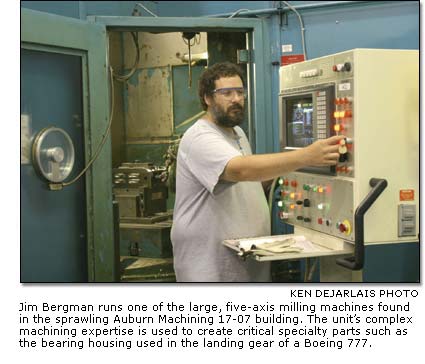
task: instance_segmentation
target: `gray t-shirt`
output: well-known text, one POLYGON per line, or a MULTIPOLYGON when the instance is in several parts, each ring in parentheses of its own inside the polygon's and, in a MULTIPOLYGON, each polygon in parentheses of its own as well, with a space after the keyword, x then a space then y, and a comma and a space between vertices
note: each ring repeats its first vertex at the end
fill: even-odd
POLYGON ((270 218, 266 199, 260 182, 241 182, 235 183, 218 180, 228 162, 236 156, 252 154, 249 143, 242 129, 238 127, 234 128, 237 136, 206 120, 200 119, 192 127, 187 130, 180 143, 177 160, 176 197, 171 235, 176 276, 178 282, 261 282, 270 281, 270 264, 266 262, 258 262, 251 259, 244 261, 233 251, 222 245, 222 241, 228 239, 270 235, 270 218))

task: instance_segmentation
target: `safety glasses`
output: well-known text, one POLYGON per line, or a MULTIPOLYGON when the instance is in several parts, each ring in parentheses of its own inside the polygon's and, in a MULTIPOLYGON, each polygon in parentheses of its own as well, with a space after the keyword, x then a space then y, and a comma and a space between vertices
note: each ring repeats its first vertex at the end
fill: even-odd
POLYGON ((247 94, 246 95, 246 90, 242 87, 236 87, 232 88, 225 88, 215 89, 211 92, 217 94, 228 100, 232 99, 235 95, 239 97, 240 98, 246 98, 247 94))

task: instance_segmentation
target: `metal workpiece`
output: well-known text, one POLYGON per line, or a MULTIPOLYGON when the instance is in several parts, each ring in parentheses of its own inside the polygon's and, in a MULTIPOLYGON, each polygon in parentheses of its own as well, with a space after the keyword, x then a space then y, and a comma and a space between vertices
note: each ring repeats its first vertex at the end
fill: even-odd
POLYGON ((133 163, 123 163, 120 167, 113 170, 113 189, 114 199, 118 202, 119 208, 120 243, 120 253, 121 257, 130 256, 136 256, 146 258, 168 258, 172 256, 170 233, 172 222, 172 211, 167 211, 168 188, 167 183, 167 168, 148 163, 131 162, 133 163))
POLYGON ((147 223, 153 223, 166 220, 170 218, 171 214, 167 212, 166 203, 168 196, 168 189, 166 182, 167 176, 165 167, 157 167, 150 163, 123 163, 120 167, 113 170, 113 193, 120 206, 120 222, 147 223))

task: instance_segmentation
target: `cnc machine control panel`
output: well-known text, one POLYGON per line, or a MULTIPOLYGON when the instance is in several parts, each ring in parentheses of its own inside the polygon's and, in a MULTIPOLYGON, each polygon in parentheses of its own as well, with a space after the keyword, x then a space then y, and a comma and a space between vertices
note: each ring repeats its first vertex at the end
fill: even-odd
POLYGON ((354 217, 356 209, 371 189, 370 179, 385 179, 389 186, 376 201, 365 217, 365 243, 412 241, 418 240, 419 162, 419 142, 418 51, 357 49, 281 67, 280 68, 280 135, 281 149, 288 152, 334 135, 345 135, 345 139, 340 142, 339 149, 340 157, 337 165, 332 167, 308 167, 281 177, 281 197, 278 203, 280 218, 290 224, 349 241, 355 241, 354 217))

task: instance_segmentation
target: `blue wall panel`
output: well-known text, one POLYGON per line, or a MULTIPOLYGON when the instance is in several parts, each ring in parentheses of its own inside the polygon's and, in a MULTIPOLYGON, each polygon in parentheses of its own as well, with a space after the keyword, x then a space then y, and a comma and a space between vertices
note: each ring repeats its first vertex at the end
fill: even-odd
POLYGON ((79 1, 21 1, 21 7, 39 11, 46 12, 68 17, 79 18, 79 1))
POLYGON ((228 12, 232 13, 240 9, 258 9, 269 8, 273 2, 267 1, 159 1, 157 7, 160 16, 177 17, 201 16, 208 15, 226 13, 228 12))
MULTIPOLYGON (((136 5, 137 1, 22 1, 21 6, 25 8, 70 17, 84 19, 89 15, 121 16, 131 16, 132 12, 136 5)), ((143 2, 145 7, 156 13, 156 5, 151 2, 143 2)), ((152 16, 142 10, 140 10, 141 15, 152 16)))
MULTIPOLYGON (((366 4, 362 6, 341 6, 327 9, 305 10, 300 10, 304 22, 307 53, 308 59, 315 58, 355 48, 379 48, 402 49, 419 49, 419 8, 417 4, 401 2, 394 2, 394 4, 366 4)), ((283 26, 281 34, 281 44, 293 44, 294 49, 293 54, 302 54, 300 24, 295 14, 289 13, 288 24, 283 26)))

